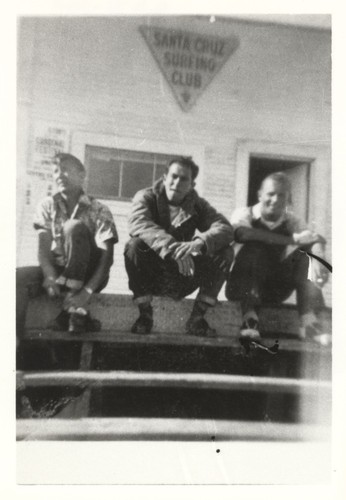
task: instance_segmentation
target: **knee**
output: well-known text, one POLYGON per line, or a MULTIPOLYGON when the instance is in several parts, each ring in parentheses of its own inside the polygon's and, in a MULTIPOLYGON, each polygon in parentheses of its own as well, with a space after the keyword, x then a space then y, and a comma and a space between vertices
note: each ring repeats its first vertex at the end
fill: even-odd
POLYGON ((141 257, 142 255, 150 250, 148 246, 145 244, 143 240, 138 237, 133 237, 135 238, 132 238, 126 243, 124 251, 125 258, 126 258, 132 261, 141 257))
POLYGON ((69 219, 64 223, 63 227, 63 231, 65 238, 67 237, 86 236, 90 233, 88 228, 82 221, 73 219, 69 219))
POLYGON ((242 265, 251 266, 257 263, 264 267, 269 260, 268 246, 260 242, 249 242, 244 244, 237 257, 237 263, 241 262, 242 265))

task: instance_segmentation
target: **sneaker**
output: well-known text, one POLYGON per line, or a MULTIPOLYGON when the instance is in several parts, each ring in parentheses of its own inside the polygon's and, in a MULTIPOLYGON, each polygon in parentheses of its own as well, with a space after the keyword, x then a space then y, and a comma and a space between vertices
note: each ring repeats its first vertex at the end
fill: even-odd
POLYGON ((215 338, 217 335, 216 330, 210 327, 206 320, 202 317, 190 317, 186 324, 186 335, 198 336, 208 338, 215 338))
POLYGON ((240 331, 240 337, 247 337, 251 339, 259 339, 261 338, 258 327, 258 319, 254 317, 250 317, 246 318, 244 317, 242 325, 240 331))
POLYGON ((319 324, 316 322, 301 329, 300 338, 304 340, 304 339, 311 340, 320 345, 324 347, 331 346, 332 342, 332 335, 322 330, 319 324))
POLYGON ((68 312, 64 310, 62 310, 57 316, 57 317, 48 324, 48 328, 54 331, 68 331, 69 327, 69 316, 70 316, 68 312))
POLYGON ((97 332, 101 330, 101 322, 98 320, 91 317, 89 313, 85 314, 82 314, 74 312, 69 314, 69 322, 68 331, 71 333, 80 333, 93 332, 97 332))

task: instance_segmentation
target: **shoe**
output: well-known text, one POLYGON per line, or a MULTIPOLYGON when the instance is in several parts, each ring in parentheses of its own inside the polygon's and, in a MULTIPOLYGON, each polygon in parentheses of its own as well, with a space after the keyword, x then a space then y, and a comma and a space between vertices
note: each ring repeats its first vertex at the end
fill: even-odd
POLYGON ((51 321, 48 325, 48 328, 54 331, 68 331, 69 327, 69 320, 70 316, 68 312, 64 310, 62 310, 55 319, 51 321))
POLYGON ((69 322, 68 331, 71 333, 80 333, 93 332, 97 332, 101 330, 101 323, 99 320, 92 318, 89 313, 85 315, 77 313, 69 313, 69 322))
POLYGON ((208 338, 215 338, 217 335, 216 330, 210 327, 206 320, 202 317, 190 317, 186 324, 186 335, 198 336, 208 338))
POLYGON ((240 331, 240 337, 247 337, 251 339, 259 339, 261 338, 258 327, 258 319, 254 317, 247 317, 249 318, 244 318, 243 321, 240 331))
POLYGON ((152 316, 141 314, 140 315, 135 322, 132 327, 131 330, 132 333, 141 334, 150 334, 151 331, 153 326, 153 320, 152 316))
POLYGON ((141 334, 150 334, 153 326, 153 310, 152 306, 150 302, 146 302, 138 305, 140 314, 136 321, 132 326, 131 331, 132 333, 141 334))
POLYGON ((311 340, 320 345, 324 347, 332 346, 332 335, 323 331, 320 326, 317 322, 316 322, 301 329, 300 338, 303 340, 308 339, 306 340, 311 340))

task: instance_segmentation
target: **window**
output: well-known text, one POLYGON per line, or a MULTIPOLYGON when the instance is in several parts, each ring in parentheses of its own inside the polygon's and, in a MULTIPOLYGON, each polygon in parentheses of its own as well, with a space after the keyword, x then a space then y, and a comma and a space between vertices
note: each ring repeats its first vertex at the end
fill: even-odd
POLYGON ((92 195, 98 198, 115 199, 126 201, 131 200, 135 193, 139 190, 152 185, 158 179, 164 174, 168 163, 172 159, 172 155, 103 147, 86 145, 85 148, 85 164, 87 171, 87 191, 92 195))

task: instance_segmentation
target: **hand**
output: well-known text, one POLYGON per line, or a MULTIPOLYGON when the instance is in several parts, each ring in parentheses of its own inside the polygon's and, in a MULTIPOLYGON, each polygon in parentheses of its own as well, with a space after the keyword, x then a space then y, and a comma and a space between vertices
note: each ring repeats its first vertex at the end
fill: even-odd
POLYGON ((322 288, 327 281, 328 281, 329 273, 325 266, 316 259, 312 257, 310 257, 310 277, 311 281, 321 288, 322 288))
POLYGON ((85 309, 90 300, 91 296, 91 295, 85 288, 81 288, 83 289, 67 294, 63 304, 63 309, 68 310, 72 307, 76 309, 80 307, 85 309))
POLYGON ((188 277, 192 277, 194 275, 195 269, 195 265, 192 257, 190 256, 185 257, 187 258, 181 259, 176 259, 176 261, 178 265, 179 272, 183 275, 188 277))
POLYGON ((44 279, 42 287, 46 290, 48 296, 53 299, 54 298, 59 297, 61 293, 60 291, 60 287, 56 282, 56 280, 54 276, 49 276, 44 279))
POLYGON ((197 239, 187 242, 176 242, 170 245, 169 248, 172 252, 171 256, 174 260, 187 258, 187 256, 196 255, 200 255, 201 251, 205 244, 203 240, 199 238, 195 238, 197 239))
POLYGON ((309 230, 305 230, 299 233, 294 233, 292 236, 295 244, 299 246, 310 245, 319 241, 319 235, 316 233, 309 230))

